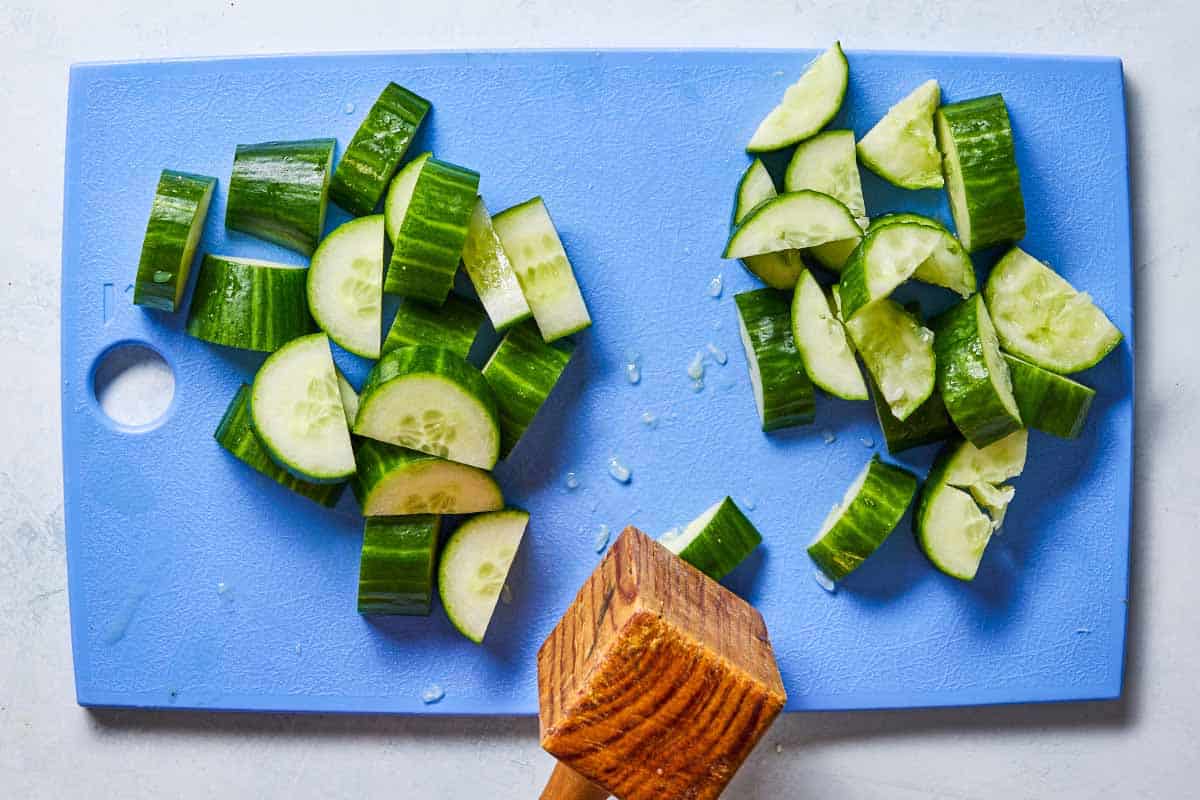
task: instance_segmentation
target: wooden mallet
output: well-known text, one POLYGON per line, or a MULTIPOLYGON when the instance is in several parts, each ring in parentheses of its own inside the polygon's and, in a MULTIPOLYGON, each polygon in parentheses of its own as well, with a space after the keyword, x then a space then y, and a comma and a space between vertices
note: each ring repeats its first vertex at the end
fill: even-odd
POLYGON ((786 697, 763 619, 749 604, 676 556, 632 526, 621 534, 538 652, 538 670, 541 746, 559 760, 541 800, 602 800, 611 794, 623 800, 699 800, 717 798, 783 707, 786 697))

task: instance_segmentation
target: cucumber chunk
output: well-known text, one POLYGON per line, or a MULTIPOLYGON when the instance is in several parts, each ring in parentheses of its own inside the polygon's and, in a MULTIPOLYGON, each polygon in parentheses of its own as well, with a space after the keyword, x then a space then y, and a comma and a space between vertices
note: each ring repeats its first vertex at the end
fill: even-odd
POLYGON ((866 307, 847 321, 846 326, 862 359, 895 418, 902 422, 924 404, 934 391, 936 371, 933 344, 935 335, 893 300, 884 299, 866 307))
POLYGON ((984 296, 1002 346, 1007 351, 1044 369, 1063 374, 1080 371, 1098 363, 1122 341, 1123 335, 1092 302, 1088 294, 1079 292, 1047 265, 1018 248, 1014 248, 995 265, 985 287, 984 296))
POLYGON ((846 263, 861 241, 861 235, 856 238, 838 240, 815 246, 806 251, 810 255, 823 267, 838 274, 843 271, 846 263))
POLYGON ((468 225, 468 231, 462 254, 463 265, 496 331, 501 332, 530 318, 532 313, 511 262, 494 227, 492 218, 482 198, 478 197, 468 225))
POLYGON ((937 230, 943 235, 929 257, 918 265, 912 276, 915 280, 947 288, 965 298, 976 292, 976 278, 973 263, 957 238, 940 222, 928 216, 905 212, 888 214, 877 218, 872 222, 872 229, 900 223, 909 223, 923 225, 937 230))
POLYGON ((339 396, 341 400, 347 423, 352 430, 359 404, 359 397, 357 391, 341 371, 339 368, 336 372, 337 377, 339 396))
POLYGON ((464 514, 495 510, 504 506, 501 490, 492 476, 483 470, 372 439, 356 439, 355 454, 359 470, 351 480, 351 486, 365 516, 378 516, 428 514, 464 514))
MULTIPOLYGON (((800 271, 804 269, 804 263, 799 252, 794 249, 745 257, 741 259, 742 264, 753 274, 769 286, 778 289, 790 289, 794 287, 800 271)), ((733 221, 734 228, 760 204, 778 195, 774 184, 762 161, 756 158, 749 166, 739 182, 735 198, 733 221)))
POLYGON ((722 258, 741 258, 792 249, 805 249, 829 242, 861 236, 861 231, 847 207, 829 195, 809 190, 782 194, 764 202, 748 214, 732 233, 722 258))
POLYGON ((181 308, 195 251, 201 235, 216 182, 215 178, 164 169, 159 178, 144 238, 135 280, 133 299, 134 304, 169 312, 173 312, 181 308))
POLYGON ((836 115, 842 104, 848 83, 849 68, 839 42, 835 44, 809 64, 797 82, 788 87, 780 104, 774 108, 758 126, 747 148, 750 153, 776 150, 792 145, 817 133, 836 115))
POLYGON ((1004 354, 1012 380, 1014 394, 1022 419, 1028 427, 1040 430, 1062 438, 1076 438, 1084 427, 1090 407, 1095 395, 1094 390, 1059 374, 1051 372, 1010 355, 1004 354))
POLYGON ((663 538, 660 543, 673 553, 715 580, 721 580, 743 561, 761 542, 761 535, 730 497, 726 497, 710 507, 676 535, 663 538))
POLYGON ((756 405, 764 432, 792 426, 811 424, 815 418, 815 403, 812 385, 792 334, 790 304, 787 294, 778 290, 765 288, 735 295, 740 331, 756 405))
POLYGON ((858 143, 858 154, 864 165, 894 185, 907 189, 941 188, 944 183, 934 130, 933 118, 940 101, 940 89, 937 81, 932 79, 922 84, 907 96, 889 109, 885 115, 858 143))
MULTIPOLYGON (((862 190, 853 132, 848 130, 836 130, 822 133, 798 145, 786 170, 784 184, 787 192, 809 189, 830 195, 845 205, 854 217, 860 229, 865 230, 869 225, 862 190)), ((834 271, 840 271, 861 239, 861 235, 851 238, 822 244, 810 250, 811 255, 825 267, 834 271)))
POLYGON ((547 345, 531 325, 521 325, 509 330, 481 372, 493 390, 499 415, 501 439, 501 457, 506 457, 517 444, 550 394, 569 362, 573 349, 547 345))
POLYGON ((210 255, 203 259, 193 296, 186 329, 189 335, 214 344, 271 353, 286 343, 318 330, 309 313, 306 288, 308 269, 253 259, 210 255))
POLYGON ((367 358, 378 358, 380 354, 383 256, 385 232, 383 214, 357 218, 341 225, 322 241, 313 255, 307 278, 307 302, 313 318, 335 343, 352 353, 367 358))
POLYGON ((801 357, 804 369, 813 383, 833 395, 848 400, 862 400, 867 398, 867 389, 842 323, 836 316, 828 298, 811 273, 804 269, 799 278, 791 303, 791 324, 795 346, 801 357))
POLYGON ((414 157, 397 171, 388 188, 384 205, 385 226, 389 241, 394 244, 401 229, 410 204, 415 186, 426 161, 433 156, 431 152, 424 152, 414 157))
POLYGON ((458 528, 446 543, 439 570, 439 591, 443 605, 451 622, 462 634, 475 643, 482 643, 509 572, 529 521, 529 513, 514 509, 507 509, 473 517, 458 528))
POLYGON ((889 453, 894 455, 909 449, 958 437, 958 431, 947 411, 940 394, 935 389, 928 398, 902 421, 896 418, 878 386, 872 380, 871 393, 877 416, 889 453))
POLYGON ((270 142, 237 146, 228 193, 225 222, 227 228, 244 232, 310 256, 316 248, 324 229, 330 170, 336 144, 335 139, 313 139, 304 141, 270 142))
POLYGON ((405 301, 400 305, 382 347, 382 352, 386 354, 405 346, 424 345, 443 348, 464 358, 468 356, 484 320, 484 312, 472 302, 451 293, 441 307, 436 307, 411 299, 405 301))
POLYGON ((431 612, 435 560, 441 517, 434 515, 412 515, 414 516, 368 517, 365 521, 360 560, 357 608, 361 615, 410 615, 427 616, 431 612))

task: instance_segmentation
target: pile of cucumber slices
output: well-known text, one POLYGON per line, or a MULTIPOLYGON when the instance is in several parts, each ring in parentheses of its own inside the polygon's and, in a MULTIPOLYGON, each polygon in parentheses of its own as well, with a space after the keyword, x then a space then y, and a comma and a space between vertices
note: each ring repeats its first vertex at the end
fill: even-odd
MULTIPOLYGON (((311 261, 306 268, 230 255, 206 254, 201 261, 186 325, 189 335, 214 344, 269 353, 251 383, 238 388, 215 432, 217 443, 242 462, 304 497, 332 507, 349 483, 365 517, 357 609, 364 614, 430 614, 435 582, 450 621, 473 642, 482 641, 530 517, 526 512, 509 508, 490 470, 513 450, 564 372, 573 350, 567 337, 592 324, 573 271, 547 207, 539 196, 493 216, 479 195, 479 173, 426 154, 403 160, 431 105, 427 100, 392 82, 382 92, 334 167, 335 139, 279 141, 237 146, 228 191, 224 225, 299 252, 311 261), (360 392, 355 390, 335 365, 331 343, 375 363, 360 392), (485 318, 504 337, 481 369, 467 359, 485 318), (329 199, 355 217, 323 237, 329 199), (455 529, 438 556, 442 515, 474 515, 455 529), (460 263, 475 288, 479 303, 451 292, 460 263), (383 330, 383 293, 404 298, 388 331, 383 330)), ((162 311, 179 312, 216 179, 166 169, 157 185, 135 283, 134 303, 162 311)))
MULTIPOLYGON (((795 146, 779 192, 762 160, 753 160, 738 184, 725 258, 738 259, 768 287, 735 296, 755 399, 764 432, 814 422, 814 386, 846 400, 873 400, 889 453, 937 442, 946 442, 920 490, 913 522, 919 546, 937 568, 958 579, 973 580, 991 535, 1000 527, 1015 490, 1005 483, 1024 469, 1028 427, 1069 439, 1081 433, 1095 391, 1065 376, 1095 365, 1122 341, 1122 334, 1096 305, 1047 265, 1012 244, 1026 236, 1026 218, 1008 110, 1000 93, 943 105, 937 80, 926 81, 900 100, 857 143, 851 130, 823 130, 840 110, 849 80, 849 65, 838 43, 814 60, 755 131, 747 149, 751 154, 795 146), (901 189, 946 189, 955 232, 936 220, 911 212, 868 217, 861 185, 859 163, 901 189), (911 280, 939 286, 958 296, 957 304, 930 320, 890 298, 899 285, 911 280), (971 254, 999 245, 1010 246, 979 288, 971 254), (828 287, 817 276, 837 275, 828 287)), ((808 552, 825 577, 840 581, 884 543, 918 493, 917 476, 874 456, 830 513, 808 552)))

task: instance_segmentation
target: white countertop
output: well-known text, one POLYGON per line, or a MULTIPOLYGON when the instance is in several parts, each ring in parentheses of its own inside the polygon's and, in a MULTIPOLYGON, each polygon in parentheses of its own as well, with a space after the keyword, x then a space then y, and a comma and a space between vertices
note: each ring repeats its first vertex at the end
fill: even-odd
POLYGON ((1200 208, 1200 10, 1184 0, 1144 3, 1086 0, 918 3, 768 2, 752 13, 736 2, 489 0, 425 4, 342 1, 318 13, 296 0, 92 0, 18 0, 0 5, 0 125, 8 143, 1 163, 0 362, 9 374, 9 390, 0 394, 0 710, 0 796, 18 798, 111 797, 290 797, 530 798, 536 796, 553 763, 538 747, 535 719, 450 719, 87 711, 75 706, 65 590, 59 413, 58 326, 61 196, 67 68, 71 62, 235 54, 361 50, 677 46, 820 47, 839 37, 847 48, 1011 51, 1116 55, 1124 58, 1133 167, 1138 370, 1133 569, 1125 698, 1112 703, 787 716, 779 720, 727 792, 730 798, 1179 798, 1200 796, 1192 780, 1200 766, 1200 627, 1195 620, 1200 553, 1197 413, 1200 336, 1200 249, 1194 241, 1200 208))

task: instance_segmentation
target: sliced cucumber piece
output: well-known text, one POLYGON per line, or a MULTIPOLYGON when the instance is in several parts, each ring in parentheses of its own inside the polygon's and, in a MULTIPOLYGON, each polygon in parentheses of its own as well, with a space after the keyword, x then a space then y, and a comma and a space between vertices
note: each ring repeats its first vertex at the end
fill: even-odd
POLYGON ((352 429, 357 412, 359 403, 358 392, 338 368, 336 372, 337 377, 339 396, 341 400, 348 426, 352 429))
POLYGON ((848 239, 861 235, 861 231, 847 207, 827 194, 805 190, 781 195, 766 201, 749 213, 731 234, 722 258, 741 258, 791 249, 805 249, 832 241, 848 239))
POLYGON ((853 350, 848 343, 846 331, 831 306, 829 299, 811 273, 804 269, 799 278, 791 303, 791 327, 796 348, 802 360, 804 369, 813 383, 833 395, 847 400, 862 400, 867 398, 867 390, 853 350))
POLYGON ((378 358, 380 354, 382 304, 381 298, 384 240, 384 215, 371 215, 352 220, 340 226, 322 241, 313 255, 307 278, 307 297, 309 309, 318 326, 328 334, 333 341, 348 351, 365 358, 378 358))
POLYGON ((546 342, 551 342, 591 326, 591 320, 573 270, 555 226, 540 196, 508 209, 495 216, 493 222, 504 249, 508 255, 542 336, 546 342))
POLYGON ((307 269, 260 260, 210 255, 203 259, 194 292, 187 324, 187 332, 194 337, 216 344, 271 353, 293 339, 313 332, 317 329, 310 315, 306 295, 307 269))
POLYGON ((891 294, 896 288, 923 268, 923 278, 961 293, 967 286, 974 287, 974 270, 969 258, 950 234, 934 221, 921 217, 922 221, 898 220, 873 225, 846 264, 840 281, 844 316, 848 320, 862 308, 891 294))
POLYGON ((789 296, 783 291, 765 288, 735 295, 741 336, 756 404, 764 432, 800 425, 811 424, 815 418, 814 392, 792 333, 789 296))
POLYGON ((710 507, 675 536, 666 536, 659 542, 670 551, 715 580, 721 580, 743 561, 761 542, 761 535, 729 496, 710 507))
POLYGON ((959 432, 948 414, 941 396, 935 389, 927 400, 918 407, 903 421, 898 420, 893 414, 882 392, 872 380, 871 393, 879 423, 884 436, 888 452, 894 455, 912 448, 957 437, 959 432))
POLYGON ((907 189, 941 188, 944 183, 932 119, 940 101, 940 89, 937 81, 932 79, 922 84, 890 109, 885 115, 858 143, 858 154, 864 165, 894 185, 907 189))
POLYGON ((835 44, 809 64, 797 82, 788 87, 780 104, 773 109, 759 125, 747 147, 748 152, 766 152, 789 146, 816 134, 836 115, 842 104, 848 83, 849 68, 839 42, 835 44))
POLYGON ((442 603, 452 624, 466 637, 477 644, 482 642, 529 520, 528 512, 512 509, 507 509, 473 517, 459 527, 446 543, 439 569, 439 590, 442 603))
POLYGON ((365 522, 358 583, 358 613, 368 615, 427 615, 431 612, 435 560, 441 517, 434 515, 412 515, 414 516, 368 517, 365 522))
POLYGON ((267 358, 256 374, 251 392, 251 412, 253 426, 273 459, 282 466, 302 478, 318 483, 343 481, 355 472, 355 462, 328 339, 324 333, 317 333, 292 340, 267 358))
POLYGON ((164 169, 159 178, 144 238, 134 286, 133 304, 173 313, 181 308, 195 251, 201 235, 216 182, 215 178, 164 169))
POLYGON ((861 235, 856 238, 846 239, 830 242, 813 247, 806 252, 814 258, 820 265, 833 272, 838 273, 842 272, 846 263, 861 241, 861 235))
POLYGON ((997 244, 1020 240, 1026 233, 1025 211, 1016 161, 1011 125, 1006 105, 1001 94, 988 96, 943 106, 935 114, 938 144, 942 154, 946 188, 958 237, 968 252, 975 252, 997 244))
POLYGON ((988 309, 992 317, 1001 343, 1005 350, 1040 367, 1059 373, 1072 373, 1091 367, 1101 360, 1121 342, 1123 335, 1092 302, 1088 294, 1079 292, 1047 265, 1018 248, 1014 248, 994 266, 984 291, 988 309))
POLYGON ((1009 369, 1014 394, 1022 419, 1027 426, 1064 438, 1076 438, 1083 428, 1096 391, 1061 375, 1046 370, 1010 355, 1003 354, 1009 369))
POLYGON ((846 206, 862 228, 867 226, 868 220, 857 161, 853 130, 831 130, 819 134, 797 146, 785 172, 784 185, 786 192, 813 190, 830 195, 846 206))
POLYGON ((350 213, 358 216, 371 215, 382 197, 430 107, 428 101, 392 81, 384 89, 374 103, 345 150, 331 180, 329 192, 332 200, 350 213))
POLYGON ((355 455, 358 466, 357 473, 351 480, 351 486, 365 516, 379 516, 425 514, 464 514, 495 510, 504 506, 501 490, 492 476, 486 471, 373 439, 355 439, 355 455))
POLYGON ((304 141, 270 142, 237 146, 228 193, 225 222, 227 228, 244 232, 310 256, 316 248, 324 229, 330 169, 336 144, 335 139, 313 139, 304 141))
POLYGON ((877 228, 899 223, 908 223, 924 225, 938 230, 942 235, 930 256, 917 267, 912 276, 916 280, 948 288, 963 297, 968 297, 976 291, 976 278, 973 263, 961 244, 943 224, 933 218, 913 213, 894 213, 875 218, 870 227, 877 228))
POLYGON ((389 241, 394 244, 405 219, 417 180, 420 175, 426 161, 433 155, 429 152, 424 152, 414 157, 397 171, 388 188, 384 205, 385 226, 389 241))
POLYGON ((817 536, 807 549, 809 556, 826 575, 834 580, 841 580, 852 572, 881 546, 900 521, 916 493, 917 479, 912 473, 897 466, 885 463, 875 454, 846 492, 841 502, 835 505, 826 518, 817 536))
POLYGON ((565 369, 574 349, 547 345, 532 326, 526 324, 510 329, 481 371, 493 390, 499 415, 501 438, 501 457, 506 457, 517 444, 550 394, 565 369))
POLYGON ((896 420, 904 421, 929 398, 934 389, 936 372, 933 346, 934 334, 893 300, 885 299, 868 306, 846 322, 846 327, 874 382, 878 386, 896 420))
POLYGON ((531 317, 532 312, 522 290, 511 262, 494 227, 492 219, 482 197, 478 197, 470 219, 462 256, 463 265, 496 331, 501 332, 531 317))
POLYGON ((355 434, 391 443, 484 469, 491 469, 498 459, 500 440, 498 417, 491 389, 479 371, 460 356, 442 348, 423 346, 409 346, 396 349, 383 356, 369 374, 360 396, 360 405, 354 428, 355 434))
POLYGON ((968 488, 979 483, 999 484, 1022 474, 1027 458, 1028 432, 1022 428, 982 448, 974 446, 969 442, 958 442, 948 448, 946 457, 941 465, 939 479, 961 488, 968 488))
POLYGON ((451 293, 442 306, 436 307, 411 299, 404 301, 397 311, 382 348, 384 355, 403 346, 424 345, 446 349, 464 358, 468 356, 484 320, 484 312, 472 302, 451 293))
MULTIPOLYGON (((778 252, 766 253, 741 259, 744 266, 767 285, 777 289, 790 289, 794 287, 800 271, 804 269, 804 264, 799 252, 795 250, 785 250, 778 252)), ((766 201, 777 196, 774 184, 762 161, 756 158, 749 166, 739 182, 735 198, 733 218, 733 227, 737 226, 752 210, 766 201)))

